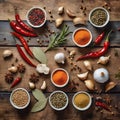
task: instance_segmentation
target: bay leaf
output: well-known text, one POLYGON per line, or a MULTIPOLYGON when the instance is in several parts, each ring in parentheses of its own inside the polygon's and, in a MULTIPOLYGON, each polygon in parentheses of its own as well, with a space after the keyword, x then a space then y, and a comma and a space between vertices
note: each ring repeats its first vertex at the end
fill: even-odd
POLYGON ((31 110, 31 112, 37 112, 42 110, 46 107, 47 101, 47 99, 43 99, 45 100, 41 100, 37 102, 36 102, 31 110))
POLYGON ((47 59, 45 54, 40 47, 33 47, 33 51, 32 51, 34 55, 34 56, 36 59, 37 60, 41 63, 46 64, 47 64, 47 59))
POLYGON ((42 91, 38 89, 36 89, 32 91, 33 96, 39 101, 41 100, 41 101, 45 99, 46 99, 46 98, 42 91))

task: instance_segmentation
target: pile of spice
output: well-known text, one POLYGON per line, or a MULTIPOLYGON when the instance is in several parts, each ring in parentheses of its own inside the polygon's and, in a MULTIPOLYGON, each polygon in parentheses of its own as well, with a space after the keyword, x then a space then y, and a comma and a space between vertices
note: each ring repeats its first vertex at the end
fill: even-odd
POLYGON ((101 9, 98 9, 94 11, 91 16, 91 20, 95 25, 99 25, 99 26, 104 24, 106 22, 107 18, 107 12, 106 14, 105 10, 101 9))
POLYGON ((28 103, 28 99, 29 99, 27 94, 26 91, 22 90, 23 89, 19 89, 15 91, 12 95, 12 100, 14 104, 15 105, 19 107, 23 107, 24 106, 28 103))
POLYGON ((61 92, 57 92, 53 94, 50 98, 51 103, 54 107, 60 109, 58 108, 63 108, 66 104, 67 100, 66 96, 62 93, 61 92))
POLYGON ((28 15, 29 20, 31 24, 37 26, 42 24, 43 22, 44 24, 45 19, 45 15, 42 9, 36 8, 35 8, 31 10, 28 15))
POLYGON ((79 45, 85 45, 90 41, 90 37, 91 37, 89 32, 88 31, 84 29, 79 29, 81 30, 76 31, 74 37, 74 41, 79 45))
POLYGON ((62 70, 59 70, 55 71, 55 72, 52 77, 53 82, 58 85, 64 85, 67 81, 68 77, 66 72, 62 70))
POLYGON ((76 95, 74 99, 74 103, 77 107, 82 108, 84 108, 89 104, 90 100, 89 96, 83 93, 80 93, 76 95))

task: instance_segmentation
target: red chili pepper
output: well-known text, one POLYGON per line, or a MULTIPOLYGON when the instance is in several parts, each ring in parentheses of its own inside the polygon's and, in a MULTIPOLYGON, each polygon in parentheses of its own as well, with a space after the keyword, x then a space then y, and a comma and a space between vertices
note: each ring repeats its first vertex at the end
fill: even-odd
POLYGON ((27 53, 32 57, 33 57, 33 54, 28 45, 25 39, 19 34, 15 32, 11 32, 11 34, 18 38, 24 47, 27 53))
POLYGON ((22 77, 19 77, 15 79, 12 84, 11 87, 12 88, 18 84, 22 79, 22 77))
POLYGON ((16 13, 15 18, 17 22, 20 26, 21 27, 26 30, 31 31, 29 32, 34 32, 34 30, 22 21, 18 13, 17 15, 16 13))
POLYGON ((107 51, 110 45, 109 40, 109 36, 112 31, 110 31, 107 36, 106 41, 105 40, 103 48, 98 51, 94 52, 91 52, 85 55, 81 56, 76 60, 78 61, 83 59, 92 58, 97 58, 105 54, 107 51))
POLYGON ((102 102, 98 102, 98 101, 94 103, 96 104, 94 105, 99 106, 110 112, 111 112, 110 108, 104 103, 102 102))
POLYGON ((101 44, 100 43, 102 40, 105 34, 105 32, 103 32, 99 35, 97 35, 99 36, 95 39, 94 44, 95 45, 101 44))
POLYGON ((12 28, 12 29, 21 34, 28 37, 35 37, 38 36, 34 33, 29 32, 24 30, 20 27, 19 27, 15 21, 10 21, 10 25, 12 28))
POLYGON ((16 44, 17 48, 19 52, 19 53, 24 60, 30 65, 34 67, 36 67, 36 65, 35 65, 30 61, 21 48, 19 44, 16 44))

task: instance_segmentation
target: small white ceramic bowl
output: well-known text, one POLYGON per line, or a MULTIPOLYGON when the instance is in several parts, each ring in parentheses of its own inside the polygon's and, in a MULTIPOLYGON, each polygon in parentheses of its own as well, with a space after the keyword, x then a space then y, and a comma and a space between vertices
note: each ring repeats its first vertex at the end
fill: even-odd
POLYGON ((92 99, 89 93, 88 93, 84 91, 80 91, 76 93, 75 93, 72 99, 72 103, 73 105, 77 110, 84 111, 90 108, 90 107, 92 103, 92 99), (83 108, 81 108, 75 105, 74 100, 77 94, 78 95, 79 94, 86 94, 89 98, 89 102, 87 106, 83 108))
POLYGON ((72 37, 73 42, 79 47, 85 47, 89 45, 91 43, 92 39, 92 32, 91 34, 90 30, 86 29, 88 28, 81 27, 77 29, 73 32, 72 37), (75 35, 77 31, 79 31, 80 30, 84 30, 88 31, 90 35, 90 39, 89 42, 84 45, 81 45, 76 42, 74 38, 75 35))
POLYGON ((51 80, 52 84, 56 86, 57 87, 64 87, 68 84, 69 80, 69 75, 67 71, 65 69, 61 68, 57 68, 54 70, 53 71, 51 74, 51 80), (53 80, 52 77, 55 72, 57 71, 60 70, 64 71, 67 75, 67 80, 65 84, 61 85, 56 84, 53 80))
POLYGON ((45 24, 46 20, 46 12, 43 8, 39 7, 33 7, 29 10, 28 11, 26 15, 27 23, 32 27, 37 28, 41 27, 45 24), (42 10, 43 14, 44 12, 45 19, 44 17, 44 22, 41 24, 37 25, 33 25, 30 21, 28 17, 30 12, 35 9, 39 9, 42 10))
POLYGON ((68 106, 68 102, 69 102, 67 94, 65 92, 58 90, 53 92, 52 92, 49 97, 49 104, 54 110, 59 111, 63 110, 68 106), (67 100, 65 106, 61 108, 57 108, 52 105, 51 100, 51 96, 55 94, 56 93, 63 93, 65 96, 67 100))
POLYGON ((17 88, 13 90, 10 96, 10 102, 13 107, 17 109, 24 109, 29 105, 30 101, 30 96, 27 90, 23 88, 17 88), (20 107, 20 106, 15 105, 12 99, 12 97, 15 91, 16 92, 18 90, 23 90, 25 93, 26 91, 26 93, 28 97, 28 103, 27 101, 26 105, 20 107))
POLYGON ((93 9, 92 9, 89 14, 89 22, 95 27, 100 28, 105 27, 108 23, 110 19, 110 17, 109 13, 105 8, 101 7, 97 7, 93 9), (102 25, 98 25, 94 24, 91 20, 91 15, 92 15, 94 11, 98 10, 99 9, 100 9, 104 11, 105 11, 105 12, 107 16, 106 22, 102 25))

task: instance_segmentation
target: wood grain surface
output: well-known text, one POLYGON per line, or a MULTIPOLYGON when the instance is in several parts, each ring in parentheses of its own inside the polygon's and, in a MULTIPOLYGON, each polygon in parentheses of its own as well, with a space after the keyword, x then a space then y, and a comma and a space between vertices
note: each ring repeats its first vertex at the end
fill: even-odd
MULTIPOLYGON (((120 31, 116 30, 120 27, 120 7, 119 0, 60 0, 0 0, 0 120, 60 120, 120 120, 120 84, 119 79, 115 79, 115 74, 119 72, 120 66, 120 31), (48 60, 47 64, 50 68, 50 74, 46 76, 37 73, 35 69, 29 66, 20 56, 16 48, 14 40, 10 33, 12 30, 9 25, 8 17, 10 20, 14 20, 16 18, 14 17, 16 10, 20 14, 21 18, 26 22, 26 14, 29 9, 34 6, 39 6, 46 9, 47 15, 47 22, 43 29, 37 29, 36 31, 39 35, 39 37, 33 38, 29 38, 25 37, 26 41, 27 40, 31 50, 35 47, 40 47, 43 51, 48 47, 48 42, 45 42, 50 39, 49 32, 45 30, 49 27, 51 31, 59 32, 62 28, 56 29, 54 21, 50 24, 51 16, 53 16, 52 20, 55 20, 56 18, 63 17, 65 21, 64 20, 64 24, 67 24, 72 32, 75 30, 75 29, 82 26, 74 26, 71 18, 67 16, 66 11, 68 9, 74 12, 77 16, 84 17, 87 21, 86 27, 91 31, 93 36, 93 40, 103 31, 108 31, 111 29, 115 30, 110 37, 110 47, 108 51, 105 56, 111 55, 110 60, 107 65, 103 65, 97 64, 98 59, 89 59, 93 67, 93 71, 89 72, 88 78, 94 81, 95 85, 95 91, 91 91, 87 89, 84 83, 78 79, 77 74, 82 73, 87 71, 83 64, 83 60, 77 62, 75 61, 78 56, 83 55, 91 51, 95 51, 101 49, 103 45, 104 39, 99 46, 93 47, 90 46, 85 48, 80 48, 76 47, 72 40, 72 33, 67 37, 68 40, 66 44, 58 47, 57 48, 47 52, 46 55, 48 60), (59 112, 55 111, 50 107, 48 102, 46 107, 43 111, 35 113, 31 113, 30 111, 32 107, 36 101, 34 97, 32 96, 31 91, 28 85, 30 74, 35 73, 40 76, 38 83, 36 85, 37 88, 40 89, 42 82, 45 80, 47 84, 47 88, 44 92, 47 97, 54 91, 59 89, 52 84, 50 78, 51 73, 54 69, 60 67, 61 67, 67 70, 70 76, 69 84, 65 87, 60 89, 66 92, 69 98, 69 104, 67 108, 63 111, 59 112), (9 101, 10 94, 13 89, 10 89, 10 85, 6 83, 5 79, 5 75, 8 71, 8 68, 14 64, 16 66, 21 63, 25 65, 26 71, 20 84, 18 84, 15 88, 21 87, 25 88, 29 91, 31 98, 31 102, 28 108, 22 111, 14 109, 11 105, 9 101), (91 10, 96 7, 105 5, 107 3, 108 8, 110 6, 110 22, 105 28, 99 29, 94 28, 88 21, 88 15, 91 10), (92 97, 93 103, 91 107, 86 111, 82 112, 78 111, 73 107, 72 102, 72 96, 78 91, 85 91, 89 92, 92 97), (105 88, 106 83, 101 85, 93 80, 93 72, 96 69, 102 67, 107 68, 110 74, 110 78, 109 81, 113 81, 117 84, 115 88, 106 93, 105 88), (108 103, 111 110, 111 113, 101 108, 98 111, 95 105, 95 101, 96 97, 102 97, 102 99, 110 98, 110 103, 108 103), (59 52, 63 52, 66 57, 65 64, 63 65, 57 64, 54 60, 54 55, 59 52), (3 59, 3 51, 7 49, 12 50, 13 56, 9 59, 3 59), (66 12, 62 16, 58 15, 57 11, 59 6, 64 6, 66 12), (72 60, 69 59, 69 51, 73 50, 77 51, 76 52, 75 58, 72 60), (81 6, 86 8, 85 15, 84 15, 82 9, 81 11, 81 6), (79 66, 81 68, 80 70, 76 69, 72 70, 75 66, 79 66), (37 43, 38 39, 43 42, 41 44, 37 43), (73 82, 78 85, 74 89, 73 82), (117 50, 118 56, 115 56, 117 50), (67 46, 65 51, 64 46, 67 46), (52 14, 49 14, 50 10, 52 14), (16 62, 16 58, 19 60, 16 62)), ((33 62, 37 65, 39 62, 34 59, 30 58, 32 62, 33 62)), ((14 79, 20 74, 18 73, 14 75, 14 79)), ((23 47, 19 41, 17 40, 23 50, 23 47)))

